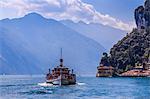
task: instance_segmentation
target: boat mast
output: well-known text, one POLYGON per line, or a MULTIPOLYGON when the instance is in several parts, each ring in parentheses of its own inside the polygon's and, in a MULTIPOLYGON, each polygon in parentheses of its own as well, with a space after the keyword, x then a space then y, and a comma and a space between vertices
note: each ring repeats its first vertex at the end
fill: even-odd
MULTIPOLYGON (((60 73, 59 80, 59 84, 61 87, 62 83, 62 69, 60 69, 60 73)), ((63 62, 62 53, 62 49, 61 47, 61 51, 60 62, 60 67, 63 67, 63 62)))
POLYGON ((60 63, 60 67, 63 67, 63 62, 62 53, 62 49, 61 47, 61 52, 60 63))

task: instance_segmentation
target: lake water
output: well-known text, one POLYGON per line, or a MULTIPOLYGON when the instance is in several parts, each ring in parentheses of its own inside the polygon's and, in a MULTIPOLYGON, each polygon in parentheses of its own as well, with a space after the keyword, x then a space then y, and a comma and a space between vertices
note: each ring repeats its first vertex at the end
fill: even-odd
POLYGON ((77 83, 76 85, 66 86, 56 86, 50 85, 48 86, 43 83, 45 80, 44 76, 0 76, 0 99, 150 99, 150 78, 106 78, 86 77, 78 77, 77 79, 77 83))

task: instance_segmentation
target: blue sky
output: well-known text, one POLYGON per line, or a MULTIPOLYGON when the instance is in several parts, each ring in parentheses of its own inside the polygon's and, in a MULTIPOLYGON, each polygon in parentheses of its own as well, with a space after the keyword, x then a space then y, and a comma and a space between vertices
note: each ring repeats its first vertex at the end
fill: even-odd
POLYGON ((134 9, 140 5, 143 5, 144 4, 144 0, 82 0, 82 1, 93 5, 96 10, 104 14, 106 14, 106 13, 113 17, 118 18, 123 21, 127 21, 129 22, 134 21, 134 9))
POLYGON ((27 14, 32 12, 36 12, 42 15, 47 18, 52 18, 58 20, 63 20, 67 19, 71 20, 75 22, 82 21, 86 23, 99 23, 105 25, 110 26, 117 29, 123 30, 128 32, 132 30, 132 29, 135 25, 134 20, 134 9, 140 5, 144 4, 144 0, 1 0, 0 3, 0 19, 8 18, 12 18, 21 17, 27 14))

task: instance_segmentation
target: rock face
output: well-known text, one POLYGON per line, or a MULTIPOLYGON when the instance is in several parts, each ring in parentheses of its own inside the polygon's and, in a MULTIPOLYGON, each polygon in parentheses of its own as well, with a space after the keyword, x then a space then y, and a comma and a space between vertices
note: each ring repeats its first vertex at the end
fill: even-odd
POLYGON ((139 7, 135 9, 134 15, 137 27, 140 29, 142 29, 146 28, 150 26, 150 0, 146 0, 144 6, 139 6, 139 7))
POLYGON ((103 58, 102 58, 100 63, 107 64, 109 63, 111 66, 115 67, 119 74, 120 73, 121 73, 128 70, 132 69, 138 64, 140 64, 144 66, 144 64, 149 64, 150 60, 150 0, 146 0, 145 3, 144 8, 143 6, 139 6, 136 10, 135 8, 135 18, 137 26, 137 28, 135 29, 133 29, 133 31, 125 36, 122 40, 118 41, 118 43, 113 46, 110 51, 110 56, 103 58), (104 61, 104 59, 106 60, 108 61, 104 61))
POLYGON ((145 3, 145 14, 146 26, 150 26, 150 0, 147 0, 145 3))

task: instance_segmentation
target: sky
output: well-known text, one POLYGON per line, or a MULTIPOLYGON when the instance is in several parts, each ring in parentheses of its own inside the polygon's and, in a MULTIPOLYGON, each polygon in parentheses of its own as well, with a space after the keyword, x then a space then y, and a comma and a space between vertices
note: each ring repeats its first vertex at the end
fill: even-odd
POLYGON ((113 17, 121 19, 121 20, 129 22, 134 21, 134 9, 138 7, 139 5, 143 5, 144 1, 145 0, 82 0, 82 1, 90 4, 94 6, 95 9, 99 12, 100 12, 104 14, 108 14, 113 17))
POLYGON ((134 9, 140 5, 144 4, 144 0, 0 0, 0 19, 9 18, 14 18, 21 17, 27 14, 32 12, 36 12, 42 15, 47 18, 52 18, 58 20, 64 20, 68 19, 73 21, 75 22, 82 21, 88 24, 89 23, 99 23, 105 25, 128 32, 132 30, 133 27, 135 27, 134 16, 134 9))

